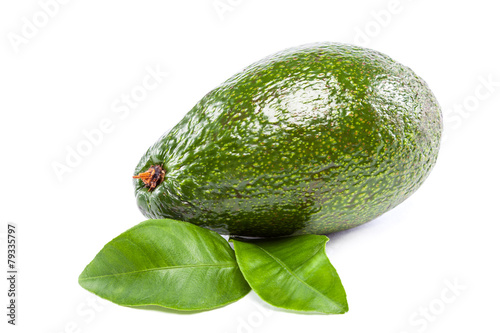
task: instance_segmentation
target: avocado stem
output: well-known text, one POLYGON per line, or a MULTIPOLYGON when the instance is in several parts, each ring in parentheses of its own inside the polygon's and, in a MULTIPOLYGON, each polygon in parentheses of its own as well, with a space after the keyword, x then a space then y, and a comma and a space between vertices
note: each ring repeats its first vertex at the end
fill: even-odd
POLYGON ((165 170, 159 165, 153 165, 145 172, 133 176, 134 179, 141 179, 149 190, 150 191, 154 190, 164 179, 165 174, 165 170))

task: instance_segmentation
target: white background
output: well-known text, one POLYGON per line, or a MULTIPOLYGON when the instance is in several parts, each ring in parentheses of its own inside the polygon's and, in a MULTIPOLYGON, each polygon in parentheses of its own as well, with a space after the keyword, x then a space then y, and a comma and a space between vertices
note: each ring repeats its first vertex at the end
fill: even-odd
POLYGON ((84 1, 2 1, 0 8, 0 95, 1 129, 0 134, 2 187, 0 192, 1 266, 5 272, 5 234, 7 222, 17 223, 19 240, 18 327, 6 325, 7 286, 3 277, 0 290, 1 326, 12 332, 252 332, 297 332, 324 330, 335 332, 499 332, 499 288, 499 156, 500 50, 499 43, 500 21, 493 1, 388 1, 272 1, 256 0, 152 1, 84 1), (77 285, 77 276, 106 242, 144 219, 136 207, 130 176, 143 152, 164 132, 173 127, 204 94, 247 65, 281 49, 317 41, 332 41, 358 44, 379 50, 408 66, 425 79, 438 98, 445 114, 445 136, 437 165, 425 184, 409 200, 369 224, 331 236, 326 251, 342 278, 351 310, 345 315, 302 315, 272 310, 253 293, 238 302, 214 311, 185 315, 125 308, 97 298, 77 285), (133 107, 126 107, 122 98, 140 90, 149 69, 169 73, 133 107), (67 164, 69 150, 84 150, 88 154, 67 164), (53 169, 58 163, 68 165, 62 174, 53 169), (104 123, 105 132, 100 139, 95 130, 104 123), (94 143, 89 146, 85 133, 94 133, 94 143))

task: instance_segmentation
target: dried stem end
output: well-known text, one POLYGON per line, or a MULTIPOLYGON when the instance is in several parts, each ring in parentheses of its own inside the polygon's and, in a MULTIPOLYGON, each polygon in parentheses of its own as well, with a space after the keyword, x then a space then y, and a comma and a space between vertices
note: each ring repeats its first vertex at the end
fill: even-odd
POLYGON ((165 174, 165 170, 159 165, 153 165, 145 172, 133 176, 134 179, 141 179, 149 190, 150 191, 154 190, 164 179, 165 174))

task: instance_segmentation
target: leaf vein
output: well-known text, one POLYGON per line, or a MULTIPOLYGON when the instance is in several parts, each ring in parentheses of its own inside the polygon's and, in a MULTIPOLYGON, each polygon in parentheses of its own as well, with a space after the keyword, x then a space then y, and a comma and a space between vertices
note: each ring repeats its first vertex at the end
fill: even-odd
POLYGON ((333 301, 321 292, 303 280, 294 272, 283 262, 277 257, 274 256, 274 255, 263 248, 259 246, 257 247, 260 249, 269 256, 273 259, 286 271, 304 285, 308 288, 312 290, 314 292, 318 294, 322 297, 328 300, 329 303, 332 303, 333 301))
POLYGON ((86 277, 80 279, 81 281, 101 278, 113 276, 125 275, 139 273, 143 273, 153 271, 163 270, 178 269, 190 268, 213 267, 236 267, 236 264, 232 263, 226 263, 224 264, 207 264, 191 265, 171 266, 157 267, 148 269, 126 272, 119 273, 113 274, 100 275, 96 276, 86 277))

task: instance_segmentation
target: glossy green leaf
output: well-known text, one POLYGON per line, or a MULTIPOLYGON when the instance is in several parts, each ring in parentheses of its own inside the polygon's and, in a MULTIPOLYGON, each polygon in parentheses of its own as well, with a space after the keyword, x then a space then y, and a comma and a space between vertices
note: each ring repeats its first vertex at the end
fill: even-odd
POLYGON ((348 307, 345 291, 336 270, 331 264, 325 252, 325 245, 328 240, 327 236, 315 235, 304 235, 300 236, 270 240, 258 240, 250 241, 238 239, 233 240, 237 261, 244 276, 254 291, 265 301, 277 307, 298 311, 315 312, 333 314, 347 313, 348 307))
POLYGON ((121 305, 134 306, 155 305, 178 310, 209 310, 236 301, 248 293, 250 289, 239 270, 233 251, 226 240, 215 232, 184 222, 165 219, 161 220, 147 220, 123 233, 104 246, 94 259, 84 270, 78 280, 82 287, 101 297, 121 305))

